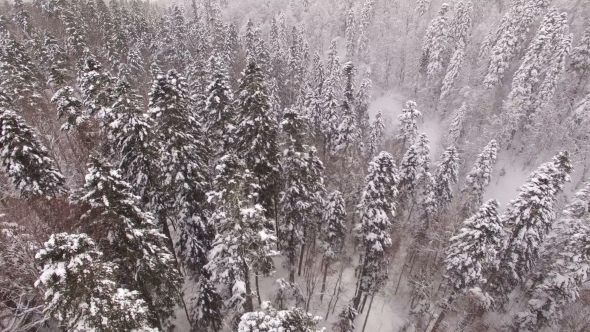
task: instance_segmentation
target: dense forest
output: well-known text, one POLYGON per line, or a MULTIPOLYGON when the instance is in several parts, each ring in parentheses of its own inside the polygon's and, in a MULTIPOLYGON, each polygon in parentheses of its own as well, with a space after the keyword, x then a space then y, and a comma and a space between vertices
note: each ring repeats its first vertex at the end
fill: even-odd
POLYGON ((0 5, 0 332, 51 331, 337 332, 534 331, 590 332, 590 183, 588 179, 590 148, 590 3, 586 0, 184 0, 175 3, 135 0, 14 0, 0 5))

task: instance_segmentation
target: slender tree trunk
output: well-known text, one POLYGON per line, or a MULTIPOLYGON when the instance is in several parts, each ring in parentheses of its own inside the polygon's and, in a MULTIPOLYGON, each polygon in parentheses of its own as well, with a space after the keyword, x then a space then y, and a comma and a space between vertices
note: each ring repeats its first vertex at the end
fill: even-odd
MULTIPOLYGON (((341 267, 337 281, 335 285, 333 293, 328 304, 328 307, 327 312, 325 316, 325 320, 327 320, 329 316, 331 310, 330 310, 332 306, 332 303, 336 295, 337 291, 338 288, 341 281, 344 268, 344 264, 341 264, 341 267)), ((335 309, 335 304, 333 306, 335 309)))
POLYGON ((255 282, 257 297, 259 307, 261 304, 261 299, 259 285, 259 278, 257 272, 255 275, 255 282))
POLYGON ((244 280, 246 291, 246 297, 244 305, 244 308, 245 312, 253 312, 254 310, 252 295, 251 283, 250 278, 250 270, 245 261, 243 257, 242 260, 242 269, 244 276, 244 280))
POLYGON ((408 254, 407 255, 406 259, 402 267, 402 269, 400 273, 394 295, 398 295, 397 294, 401 280, 403 276, 403 274, 408 262, 408 258, 412 255, 408 254))
POLYGON ((368 321, 369 316, 372 306, 374 299, 374 293, 371 297, 371 302, 370 300, 369 307, 367 313, 365 317, 365 320, 363 326, 362 332, 364 332, 368 321))
POLYGON ((326 283, 328 270, 329 264, 326 262, 324 265, 324 271, 323 275, 321 291, 320 298, 320 303, 324 302, 323 301, 324 293, 326 289, 326 283))
POLYGON ((306 244, 307 236, 307 227, 304 227, 303 230, 303 241, 301 245, 298 268, 298 276, 301 276, 303 261, 306 244))
POLYGON ((363 298, 363 301, 359 312, 362 313, 364 310, 369 294, 365 294, 363 298))
POLYGON ((288 258, 289 264, 289 282, 294 284, 295 280, 295 264, 296 256, 295 258, 294 239, 294 230, 293 228, 290 232, 289 246, 288 250, 289 250, 288 258))

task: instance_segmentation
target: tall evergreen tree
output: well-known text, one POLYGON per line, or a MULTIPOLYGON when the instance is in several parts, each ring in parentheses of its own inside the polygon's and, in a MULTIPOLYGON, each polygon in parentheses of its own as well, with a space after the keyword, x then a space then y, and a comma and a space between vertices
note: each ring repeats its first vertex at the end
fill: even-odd
POLYGON ((209 70, 211 74, 211 82, 207 90, 207 97, 205 103, 205 112, 207 119, 207 136, 216 147, 216 153, 221 154, 229 149, 235 140, 230 135, 234 129, 235 123, 235 115, 233 109, 233 95, 229 83, 229 79, 222 63, 216 56, 209 59, 209 70))
POLYGON ((383 286, 388 277, 387 268, 388 259, 385 250, 393 244, 390 235, 391 222, 390 218, 396 214, 396 205, 395 200, 398 193, 397 186, 399 182, 399 174, 392 155, 386 152, 382 152, 369 163, 368 174, 365 181, 365 188, 359 206, 360 220, 354 229, 359 239, 362 260, 359 265, 359 275, 358 284, 354 300, 354 307, 358 309, 362 295, 372 295, 383 286))
POLYGON ((166 326, 168 320, 172 317, 175 306, 180 303, 181 291, 181 277, 175 266, 173 257, 166 247, 165 238, 156 227, 153 216, 143 211, 137 204, 139 198, 132 194, 130 185, 122 180, 120 173, 105 161, 92 157, 89 164, 89 168, 83 192, 77 203, 87 207, 82 217, 83 227, 97 239, 105 260, 115 263, 118 269, 114 272, 115 280, 139 292, 139 297, 145 301, 149 310, 149 317, 152 325, 161 327, 166 326))
POLYGON ((400 167, 399 184, 399 188, 402 192, 402 196, 405 200, 410 197, 414 198, 420 182, 429 169, 430 165, 430 159, 429 155, 430 149, 428 145, 429 141, 425 134, 421 134, 417 140, 406 152, 403 157, 400 167))
POLYGON ((497 305, 504 305, 509 294, 518 284, 524 282, 539 256, 540 248, 551 228, 556 216, 555 207, 557 196, 561 191, 565 182, 569 180, 569 174, 572 170, 568 152, 562 152, 555 156, 552 161, 542 165, 530 176, 525 184, 520 188, 517 198, 509 203, 506 211, 502 218, 503 223, 509 228, 509 234, 505 244, 505 248, 500 257, 500 264, 495 274, 488 282, 497 305))
POLYGON ((400 123, 399 128, 399 133, 397 136, 397 138, 403 141, 405 146, 409 146, 413 145, 418 137, 417 119, 423 115, 416 108, 416 103, 412 101, 408 101, 406 104, 406 108, 402 110, 402 114, 398 118, 400 123))
POLYGON ((465 218, 476 212, 483 202, 484 191, 490 182, 492 174, 493 166, 495 165, 497 158, 498 145, 496 141, 492 139, 478 156, 471 170, 467 175, 464 187, 462 190, 463 200, 462 213, 465 218))
POLYGON ((571 53, 571 57, 570 68, 581 75, 587 74, 590 70, 590 27, 587 27, 582 38, 577 46, 573 49, 571 53))
POLYGON ((248 65, 243 74, 237 94, 235 106, 238 111, 235 135, 236 139, 235 148, 238 154, 245 162, 248 169, 252 171, 259 180, 260 186, 260 195, 256 198, 265 210, 267 216, 274 216, 276 199, 279 188, 280 167, 278 157, 278 125, 276 117, 271 111, 271 106, 268 94, 268 89, 261 69, 254 60, 250 59, 248 65))
POLYGON ((138 293, 124 288, 119 288, 115 276, 117 269, 116 264, 105 261, 95 242, 85 234, 73 234, 62 233, 52 235, 41 250, 37 254, 36 258, 43 267, 36 285, 44 289, 45 305, 44 314, 54 318, 70 331, 93 331, 104 332, 117 330, 158 331, 150 325, 148 319, 149 311, 144 301, 138 298, 138 293))
POLYGON ((464 134, 464 123, 467 109, 467 105, 464 103, 461 107, 454 112, 449 128, 449 131, 447 137, 447 143, 453 145, 458 145, 461 139, 464 134))
POLYGON ((450 239, 449 244, 445 251, 446 256, 445 261, 448 281, 456 292, 465 292, 471 288, 481 284, 484 280, 484 273, 490 271, 490 267, 494 267, 496 256, 503 250, 503 241, 505 234, 502 221, 499 215, 499 203, 495 200, 490 200, 480 207, 479 211, 463 222, 463 227, 450 239))
POLYGON ((110 75, 103 71, 102 65, 92 57, 90 56, 85 59, 84 66, 81 71, 78 82, 83 98, 83 103, 91 116, 95 116, 101 118, 105 116, 113 101, 112 95, 113 91, 113 81, 110 75))
POLYGON ((436 170, 434 174, 434 180, 435 184, 434 189, 437 208, 444 210, 453 199, 453 185, 457 183, 458 179, 458 163, 459 159, 457 150, 454 146, 450 146, 444 151, 440 160, 437 164, 436 170))
POLYGON ((61 130, 69 132, 80 129, 88 122, 89 118, 83 104, 79 99, 75 90, 69 86, 65 86, 57 91, 52 97, 51 102, 55 104, 57 109, 58 118, 65 118, 65 123, 61 126, 61 130))
POLYGON ((0 156, 6 175, 12 182, 22 196, 27 197, 45 196, 50 197, 64 193, 65 178, 58 169, 54 160, 50 157, 49 152, 34 129, 28 126, 22 117, 9 110, 0 109, 0 156))
POLYGON ((443 70, 443 56, 447 47, 447 41, 449 32, 447 18, 445 16, 449 9, 449 5, 447 3, 443 3, 437 17, 433 20, 428 28, 423 42, 422 51, 422 55, 420 61, 420 68, 430 79, 435 77, 443 70))
POLYGON ((375 118, 371 124, 370 129, 368 144, 368 153, 370 158, 374 157, 380 149, 384 139, 385 133, 385 124, 384 124, 381 111, 376 114, 375 118))

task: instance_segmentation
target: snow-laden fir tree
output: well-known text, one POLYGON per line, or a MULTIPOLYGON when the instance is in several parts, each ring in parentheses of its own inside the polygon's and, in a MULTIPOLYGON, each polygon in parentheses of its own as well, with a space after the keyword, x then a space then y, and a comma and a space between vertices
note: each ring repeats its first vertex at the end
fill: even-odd
POLYGON ((251 57, 245 70, 244 70, 236 96, 235 108, 237 113, 235 136, 235 148, 239 157, 244 160, 248 169, 258 178, 260 186, 260 192, 257 198, 259 203, 265 209, 267 216, 274 216, 276 200, 279 188, 280 167, 278 157, 278 125, 276 116, 272 111, 265 79, 261 69, 251 57))
POLYGON ((368 112, 371 100, 372 83, 370 79, 364 79, 361 83, 355 98, 355 105, 354 109, 356 114, 356 127, 359 133, 359 138, 362 142, 366 142, 368 140, 370 133, 370 117, 368 112))
POLYGON ((85 185, 80 198, 76 201, 86 209, 81 218, 82 227, 97 240, 105 260, 114 263, 118 268, 113 273, 117 282, 139 292, 138 297, 145 301, 150 311, 149 319, 154 326, 163 327, 173 315, 174 307, 180 303, 181 289, 181 276, 175 266, 174 258, 166 246, 166 238, 156 227, 154 217, 149 213, 144 212, 138 205, 138 198, 132 194, 130 185, 122 180, 119 171, 105 161, 95 157, 91 157, 85 185))
POLYGON ((258 284, 258 275, 266 275, 274 269, 270 257, 275 252, 270 249, 276 241, 272 223, 266 218, 263 207, 256 203, 259 190, 258 181, 254 174, 247 169, 244 162, 234 155, 226 155, 220 159, 217 169, 218 173, 214 182, 214 191, 209 194, 210 200, 216 206, 212 219, 216 226, 216 235, 208 257, 209 261, 205 267, 211 274, 211 280, 226 286, 222 296, 226 306, 234 313, 240 313, 246 311, 253 311, 254 306, 253 299, 259 295, 258 284), (252 274, 256 279, 256 290, 251 284, 252 274))
POLYGON ((347 303, 339 315, 339 321, 333 325, 333 331, 338 332, 354 332, 355 326, 354 321, 358 314, 357 310, 354 308, 352 303, 347 303))
POLYGON ((216 147, 215 151, 219 154, 227 150, 233 145, 233 139, 231 135, 235 125, 235 115, 233 109, 233 95, 229 83, 229 79, 225 70, 224 66, 217 57, 213 56, 209 60, 209 70, 211 74, 211 82, 206 91, 207 95, 205 103, 205 112, 207 119, 207 135, 210 140, 216 147))
POLYGON ((467 106, 464 102, 461 107, 454 112, 449 126, 449 130, 447 136, 447 143, 453 145, 459 145, 461 139, 464 133, 464 122, 467 110, 467 106))
POLYGON ((187 85, 183 77, 171 69, 166 75, 157 72, 151 89, 148 113, 154 122, 153 131, 156 139, 159 143, 159 157, 154 162, 162 197, 154 206, 158 219, 159 226, 163 228, 164 234, 170 238, 167 216, 171 219, 176 212, 181 219, 179 244, 181 257, 185 265, 194 272, 199 271, 206 262, 206 253, 213 235, 203 212, 207 192, 209 188, 209 176, 207 167, 210 159, 210 146, 203 132, 201 124, 189 107, 189 99, 187 95, 187 85))
POLYGON ((148 317, 150 313, 146 303, 139 298, 138 292, 129 290, 125 288, 118 288, 119 284, 116 279, 117 265, 111 262, 107 262, 93 240, 85 234, 73 234, 62 233, 52 235, 36 256, 38 263, 43 267, 36 285, 42 289, 44 293, 45 303, 44 314, 55 319, 65 328, 69 331, 95 331, 99 332, 118 331, 137 331, 154 332, 159 330, 149 323, 148 317))
POLYGON ((436 166, 436 170, 434 174, 434 183, 435 181, 434 189, 437 209, 445 210, 448 205, 453 199, 453 186, 458 182, 458 166, 459 158, 457 150, 454 146, 450 146, 444 151, 442 156, 436 166))
POLYGON ((420 134, 415 143, 407 150, 402 159, 402 162, 400 166, 399 183, 399 188, 402 193, 402 197, 406 199, 410 197, 414 197, 418 186, 425 173, 428 172, 430 165, 429 151, 430 152, 428 137, 424 134, 420 134))
POLYGON ((48 83, 52 85, 56 89, 63 86, 72 79, 68 64, 68 59, 65 50, 60 46, 58 41, 55 37, 48 33, 45 33, 43 37, 43 43, 40 57, 42 66, 48 69, 49 73, 48 78, 48 83))
POLYGON ((83 104, 79 99, 75 90, 69 86, 65 86, 57 91, 52 97, 51 102, 55 104, 57 109, 58 119, 65 119, 65 123, 61 126, 61 130, 68 132, 71 132, 80 128, 89 120, 89 116, 86 113, 83 104))
POLYGON ((490 200, 483 204, 475 214, 463 222, 463 226, 450 240, 445 252, 445 259, 446 277, 455 292, 465 292, 471 288, 482 284, 485 277, 485 273, 489 271, 491 266, 494 266, 496 257, 503 248, 503 241, 505 234, 502 222, 499 215, 499 203, 495 200, 490 200))
POLYGON ((456 14, 449 28, 449 37, 456 45, 455 50, 451 58, 444 77, 441 89, 440 99, 443 100, 449 95, 460 72, 464 60, 466 47, 470 41, 472 28, 471 17, 473 10, 473 4, 470 0, 466 5, 462 1, 457 4, 456 14))
POLYGON ((325 329, 318 327, 321 317, 314 316, 299 308, 292 308, 289 310, 282 310, 278 311, 270 306, 270 302, 263 302, 261 309, 263 311, 245 313, 241 318, 238 327, 238 332, 264 332, 287 331, 316 332, 321 332, 325 329))
POLYGON ((323 242, 323 260, 324 264, 323 269, 323 275, 321 293, 321 300, 326 288, 326 282, 328 269, 333 262, 337 260, 342 253, 346 237, 346 218, 347 214, 344 197, 339 191, 333 191, 329 196, 327 200, 327 205, 324 212, 320 237, 323 242))
POLYGON ((303 120, 296 110, 290 110, 285 116, 282 125, 288 136, 288 145, 283 154, 282 161, 282 167, 284 174, 285 189, 281 201, 281 209, 284 221, 281 231, 282 248, 287 258, 287 264, 289 272, 289 282, 293 283, 296 263, 299 262, 299 270, 301 272, 303 253, 310 234, 315 236, 315 226, 319 223, 323 206, 323 201, 322 197, 325 190, 323 183, 323 174, 324 168, 323 164, 316 154, 315 148, 302 144, 304 131, 303 120))
POLYGON ((573 48, 571 54, 570 69, 580 74, 581 76, 589 72, 590 72, 590 27, 587 27, 582 38, 577 46, 573 48))
POLYGON ((402 110, 402 114, 398 115, 399 125, 399 132, 397 138, 403 141, 404 145, 409 147, 409 146, 413 145, 418 137, 418 133, 417 120, 423 115, 417 109, 417 104, 413 101, 408 101, 406 104, 406 108, 402 110))
POLYGON ((536 331, 555 322, 562 314, 566 306, 579 300, 582 285, 587 282, 590 269, 590 228, 589 220, 590 186, 587 182, 583 188, 577 192, 571 203, 564 209, 562 219, 556 223, 554 234, 550 235, 547 248, 552 254, 552 262, 533 289, 531 298, 527 303, 527 310, 514 315, 514 327, 522 331, 536 331))
POLYGON ((339 128, 340 118, 338 112, 338 102, 335 89, 336 85, 336 81, 334 77, 328 77, 325 82, 325 90, 322 102, 321 111, 321 119, 320 123, 324 150, 324 155, 335 150, 339 133, 339 128))
POLYGON ((510 293, 517 285, 525 281, 538 258, 541 247, 555 220, 556 216, 555 206, 558 194, 562 191, 564 183, 569 180, 569 174, 572 170, 568 152, 560 152, 551 161, 542 165, 530 175, 526 183, 520 187, 517 198, 509 202, 506 212, 502 216, 502 222, 508 229, 509 234, 506 239, 504 250, 499 257, 500 264, 488 282, 491 293, 497 305, 501 306, 505 304, 510 293))
POLYGON ((345 38, 346 40, 346 61, 352 61, 355 55, 355 44, 357 31, 354 9, 351 7, 347 15, 346 22, 345 38))
POLYGON ((112 77, 105 71, 100 63, 90 55, 85 60, 78 79, 78 83, 83 99, 83 103, 90 115, 102 118, 108 111, 113 101, 112 97, 113 83, 112 77))
POLYGON ((203 269, 198 280, 198 289, 194 304, 191 309, 191 316, 194 323, 192 331, 218 331, 221 329, 223 316, 222 315, 223 301, 214 283, 212 282, 210 273, 207 269, 203 269))
POLYGON ((382 152, 370 162, 367 176, 365 180, 365 187, 358 209, 360 218, 354 230, 359 240, 359 248, 362 259, 359 264, 358 284, 354 300, 354 307, 358 309, 362 295, 372 295, 382 287, 388 278, 387 266, 388 262, 386 251, 392 244, 390 233, 392 223, 390 218, 396 214, 396 200, 398 192, 397 187, 399 180, 398 171, 392 155, 386 152, 382 152))
POLYGON ((64 193, 65 178, 59 170, 54 160, 50 157, 49 152, 34 129, 27 125, 22 117, 10 110, 0 109, 0 158, 6 174, 22 197, 50 197, 64 193))
POLYGON ((490 59, 487 72, 483 82, 486 88, 491 88, 499 85, 508 71, 512 61, 521 49, 529 29, 532 24, 538 15, 542 13, 548 5, 550 1, 546 0, 514 0, 509 11, 505 14, 496 31, 491 33, 484 41, 480 53, 480 58, 489 55, 490 59))
POLYGON ((534 113, 541 112, 555 92, 558 76, 564 69, 566 56, 571 46, 571 40, 566 13, 559 13, 556 7, 552 7, 545 16, 535 37, 529 46, 521 64, 516 72, 512 81, 511 91, 504 106, 506 110, 507 124, 503 130, 504 139, 512 139, 516 133, 534 113))
POLYGON ((344 65, 343 74, 345 80, 344 97, 341 104, 341 120, 337 130, 338 131, 338 135, 336 139, 336 145, 332 153, 336 153, 340 152, 344 154, 348 154, 352 153, 353 145, 359 143, 358 138, 357 117, 355 113, 354 106, 355 102, 354 97, 354 80, 355 70, 352 63, 349 62, 344 65))
POLYGON ((486 188, 490 182, 494 165, 495 165, 497 159, 498 145, 495 140, 491 140, 484 148, 482 152, 478 156, 471 170, 468 174, 466 178, 465 184, 462 190, 462 197, 463 201, 462 206, 462 215, 466 218, 477 211, 483 202, 483 196, 486 188))
POLYGON ((382 112, 378 111, 369 129, 368 149, 367 150, 369 159, 376 156, 382 145, 384 140, 385 132, 385 125, 382 116, 382 112))
POLYGON ((447 45, 449 35, 448 18, 445 16, 449 9, 449 4, 443 3, 437 17, 431 22, 426 32, 423 42, 421 59, 420 60, 420 70, 425 73, 430 78, 436 77, 443 70, 443 58, 447 45))

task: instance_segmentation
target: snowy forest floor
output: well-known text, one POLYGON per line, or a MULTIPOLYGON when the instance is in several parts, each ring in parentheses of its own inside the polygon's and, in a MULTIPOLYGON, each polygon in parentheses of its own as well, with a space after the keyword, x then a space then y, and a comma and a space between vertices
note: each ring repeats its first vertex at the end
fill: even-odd
MULTIPOLYGON (((410 307, 409 286, 407 282, 407 270, 403 275, 396 295, 396 289, 405 260, 405 243, 403 243, 389 268, 389 283, 375 296, 364 331, 377 332, 396 332, 407 321, 410 307)), ((493 179, 484 195, 486 200, 493 198, 499 201, 502 211, 508 202, 517 196, 519 186, 523 185, 531 172, 541 163, 524 167, 523 161, 512 151, 500 150, 498 156, 498 161, 494 169, 493 179)), ((354 296, 356 281, 354 269, 358 262, 358 254, 355 253, 343 271, 341 285, 341 293, 334 308, 329 312, 328 319, 325 319, 329 301, 339 276, 339 266, 334 266, 328 276, 324 300, 320 302, 320 285, 316 285, 309 307, 309 313, 323 318, 320 326, 332 331, 332 326, 338 319, 338 315, 342 309, 354 296)), ((407 99, 401 94, 395 91, 390 91, 374 98, 369 112, 372 118, 378 111, 382 112, 388 135, 392 134, 398 123, 397 118, 401 113, 407 99)), ((434 162, 443 148, 442 139, 447 131, 447 124, 436 116, 425 115, 419 126, 420 132, 425 133, 430 141, 431 157, 434 162)), ((283 258, 278 256, 275 260, 276 271, 271 277, 260 277, 260 293, 262 301, 270 301, 275 297, 278 287, 277 280, 281 278, 288 280, 288 273, 283 267, 283 258)), ((178 308, 175 331, 182 332, 190 330, 184 310, 178 308)), ((572 194, 572 189, 580 180, 581 170, 572 174, 572 182, 565 187, 563 200, 572 194)), ((189 281, 185 284, 185 300, 187 305, 195 295, 197 289, 193 282, 189 281)), ((363 331, 370 298, 363 312, 355 320, 356 332, 363 331)), ((305 294, 305 279, 303 275, 295 278, 305 294)), ((223 332, 230 332, 231 328, 227 325, 223 332)), ((546 160, 552 157, 549 151, 546 160)))

